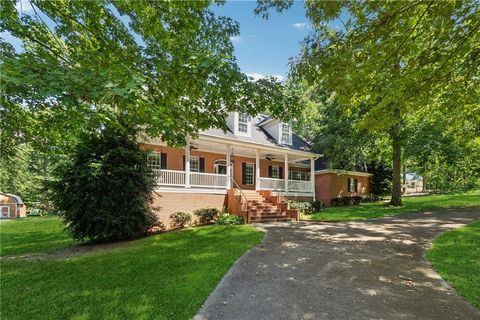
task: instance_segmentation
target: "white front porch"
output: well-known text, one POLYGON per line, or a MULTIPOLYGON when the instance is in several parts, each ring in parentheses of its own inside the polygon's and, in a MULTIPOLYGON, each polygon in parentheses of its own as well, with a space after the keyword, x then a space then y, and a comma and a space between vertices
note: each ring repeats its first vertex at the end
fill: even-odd
MULTIPOLYGON (((226 190, 230 188, 232 184, 228 184, 229 178, 226 174, 202 173, 196 172, 189 172, 189 178, 190 179, 186 179, 186 171, 159 169, 161 170, 154 170, 157 178, 157 184, 160 190, 164 187, 175 188, 214 190, 226 190), (185 182, 189 180, 189 185, 185 182)), ((255 190, 272 190, 273 193, 277 195, 296 195, 313 196, 313 187, 311 182, 307 181, 287 179, 283 179, 263 177, 259 177, 256 181, 255 186, 255 190)))
POLYGON ((175 156, 170 148, 163 148, 167 156, 166 168, 154 169, 157 180, 157 191, 164 192, 173 192, 226 193, 228 189, 255 190, 271 190, 273 195, 315 197, 314 190, 315 177, 314 170, 314 154, 289 150, 276 150, 240 145, 232 143, 221 144, 217 141, 196 140, 188 143, 180 154, 181 149, 177 149, 175 156), (197 158, 195 165, 191 165, 191 158, 197 158), (202 159, 203 164, 198 167, 198 157, 202 159), (176 160, 183 156, 183 160, 179 164, 176 160), (183 166, 183 170, 178 170, 179 166, 183 166))

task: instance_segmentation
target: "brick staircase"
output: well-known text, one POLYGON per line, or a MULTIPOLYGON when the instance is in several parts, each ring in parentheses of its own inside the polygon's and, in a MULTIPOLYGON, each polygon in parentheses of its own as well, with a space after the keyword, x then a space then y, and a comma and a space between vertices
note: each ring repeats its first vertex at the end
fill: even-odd
POLYGON ((248 223, 259 223, 282 222, 298 221, 298 210, 288 210, 288 206, 287 203, 279 203, 277 197, 273 197, 269 194, 264 192, 259 192, 252 190, 243 190, 243 193, 247 201, 248 223))

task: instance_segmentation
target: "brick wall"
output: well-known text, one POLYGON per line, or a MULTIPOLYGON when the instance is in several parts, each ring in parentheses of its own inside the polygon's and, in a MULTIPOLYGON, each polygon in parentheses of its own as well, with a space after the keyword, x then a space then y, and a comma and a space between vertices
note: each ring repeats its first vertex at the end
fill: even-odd
POLYGON ((157 214, 159 221, 163 223, 167 229, 171 227, 170 222, 170 214, 177 212, 187 212, 192 214, 192 218, 195 218, 192 211, 204 207, 213 207, 222 210, 227 204, 226 202, 227 198, 226 194, 213 194, 191 193, 183 193, 157 192, 154 196, 154 202, 153 206, 160 209, 157 214))
POLYGON ((331 201, 333 198, 349 196, 365 195, 369 194, 370 190, 370 177, 351 175, 347 174, 327 173, 323 173, 321 174, 316 174, 315 181, 315 185, 316 199, 326 204, 326 205, 330 205, 331 201), (358 192, 348 192, 348 178, 357 178, 357 188, 358 192))

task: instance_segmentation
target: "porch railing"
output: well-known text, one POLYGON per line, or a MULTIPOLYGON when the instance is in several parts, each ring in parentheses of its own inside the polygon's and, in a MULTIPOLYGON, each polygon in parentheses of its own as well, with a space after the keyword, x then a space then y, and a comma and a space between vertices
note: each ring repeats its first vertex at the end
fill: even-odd
MULTIPOLYGON (((194 187, 217 188, 221 188, 226 189, 227 185, 227 175, 207 173, 191 172, 190 175, 190 186, 194 187)), ((158 169, 153 171, 157 178, 157 184, 163 186, 178 186, 185 187, 185 171, 158 169)))
MULTIPOLYGON (((270 178, 260 177, 258 180, 260 190, 272 190, 285 191, 285 180, 283 179, 270 178)), ((312 192, 312 186, 310 181, 296 180, 288 180, 288 190, 294 192, 303 192, 308 193, 312 192)))
POLYGON ((260 190, 281 190, 281 191, 285 190, 285 181, 286 180, 282 179, 259 177, 258 179, 259 187, 260 190))
POLYGON ((227 175, 223 174, 204 173, 192 172, 190 174, 190 185, 196 187, 206 187, 221 188, 226 189, 227 185, 227 175))
POLYGON ((296 180, 289 180, 288 183, 289 191, 300 192, 311 192, 312 190, 312 185, 310 181, 296 180))
MULTIPOLYGON (((190 172, 190 187, 204 188, 227 189, 228 176, 224 174, 203 173, 197 172, 190 172)), ((185 187, 186 177, 185 171, 158 169, 153 171, 157 178, 157 184, 161 186, 166 186, 185 187)), ((285 191, 285 180, 282 179, 259 177, 258 180, 260 190, 268 190, 285 191)), ((288 180, 288 190, 294 192, 303 192, 307 193, 312 192, 312 186, 310 181, 294 180, 288 180)))
POLYGON ((157 183, 160 185, 175 186, 184 186, 185 184, 185 171, 169 170, 161 169, 163 170, 154 170, 157 179, 157 183))

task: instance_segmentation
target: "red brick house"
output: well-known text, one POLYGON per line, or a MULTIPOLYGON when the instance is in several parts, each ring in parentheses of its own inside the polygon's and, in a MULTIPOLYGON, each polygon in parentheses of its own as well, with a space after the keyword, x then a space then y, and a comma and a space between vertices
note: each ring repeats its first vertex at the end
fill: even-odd
POLYGON ((158 177, 155 206, 160 207, 160 220, 168 226, 170 214, 180 211, 191 212, 198 208, 212 206, 219 209, 226 208, 229 212, 242 216, 247 222, 281 220, 298 220, 298 211, 288 210, 287 204, 282 202, 285 198, 309 201, 322 198, 316 194, 316 190, 323 191, 316 187, 315 160, 323 155, 312 152, 309 144, 293 132, 291 124, 264 115, 252 116, 234 112, 227 117, 227 131, 213 128, 199 133, 198 138, 188 142, 185 148, 180 149, 169 147, 159 139, 148 140, 143 143, 144 148, 151 151, 148 155, 148 163, 158 177))

